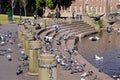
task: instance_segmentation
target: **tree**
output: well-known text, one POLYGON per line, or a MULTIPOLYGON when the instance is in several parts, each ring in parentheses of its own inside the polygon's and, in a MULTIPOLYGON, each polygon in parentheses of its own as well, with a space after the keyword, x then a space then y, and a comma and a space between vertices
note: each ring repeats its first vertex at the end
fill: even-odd
POLYGON ((17 0, 9 0, 10 4, 12 8, 12 22, 13 20, 14 10, 17 0))
POLYGON ((28 0, 19 0, 19 3, 20 7, 24 7, 25 16, 26 18, 26 7, 28 3, 28 0))
POLYGON ((36 11, 39 11, 37 10, 43 6, 40 4, 42 4, 46 1, 44 0, 36 0, 36 11))
POLYGON ((54 0, 36 0, 36 11, 34 12, 38 13, 40 10, 40 12, 43 11, 42 14, 39 15, 43 15, 45 12, 44 8, 47 7, 51 9, 51 7, 52 9, 54 4, 53 3, 54 0))
POLYGON ((53 5, 54 0, 36 0, 36 10, 37 10, 42 7, 45 6, 51 8, 52 8, 54 4, 53 5))
POLYGON ((53 1, 51 0, 46 0, 46 6, 50 8, 54 7, 53 6, 53 1))
POLYGON ((21 11, 22 5, 22 1, 19 1, 20 11, 20 22, 22 18, 21 15, 21 11))

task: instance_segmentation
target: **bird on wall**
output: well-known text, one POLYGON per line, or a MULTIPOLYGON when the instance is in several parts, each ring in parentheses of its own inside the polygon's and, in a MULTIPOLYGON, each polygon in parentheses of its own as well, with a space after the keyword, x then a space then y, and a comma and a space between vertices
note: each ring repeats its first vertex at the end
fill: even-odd
POLYGON ((111 20, 107 23, 109 23, 109 25, 113 25, 116 21, 115 20, 111 20))
POLYGON ((113 24, 117 22, 116 17, 115 15, 109 15, 108 18, 108 22, 107 31, 108 33, 112 32, 113 28, 112 27, 113 24))
POLYGON ((95 21, 99 21, 102 16, 103 18, 104 14, 101 15, 97 16, 89 16, 89 17, 94 19, 95 21))

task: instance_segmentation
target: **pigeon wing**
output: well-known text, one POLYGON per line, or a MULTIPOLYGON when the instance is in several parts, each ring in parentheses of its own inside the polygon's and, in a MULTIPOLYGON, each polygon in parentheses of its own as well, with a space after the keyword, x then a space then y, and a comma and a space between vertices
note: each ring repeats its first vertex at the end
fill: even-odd
POLYGON ((103 14, 101 15, 97 16, 100 17, 104 16, 104 14, 103 14))
POLYGON ((97 18, 94 16, 90 16, 90 18, 97 18))

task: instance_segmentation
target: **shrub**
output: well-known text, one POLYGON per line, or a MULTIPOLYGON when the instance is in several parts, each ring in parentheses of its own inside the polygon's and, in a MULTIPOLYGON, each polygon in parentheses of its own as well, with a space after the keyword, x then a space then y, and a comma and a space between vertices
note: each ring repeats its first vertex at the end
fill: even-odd
POLYGON ((99 20, 98 23, 99 27, 102 28, 103 28, 104 24, 103 26, 103 20, 99 20))

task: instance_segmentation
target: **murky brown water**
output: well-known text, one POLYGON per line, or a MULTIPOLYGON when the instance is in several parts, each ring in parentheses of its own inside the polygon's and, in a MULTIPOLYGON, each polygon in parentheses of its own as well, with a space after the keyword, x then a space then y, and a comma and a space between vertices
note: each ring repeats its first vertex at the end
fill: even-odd
POLYGON ((111 33, 107 33, 106 31, 102 31, 101 33, 94 35, 90 35, 92 36, 96 36, 100 37, 100 40, 96 41, 92 41, 87 38, 91 37, 89 36, 85 38, 83 38, 79 44, 79 49, 81 52, 80 54, 84 57, 92 64, 98 68, 101 68, 103 72, 111 76, 112 76, 113 73, 120 74, 120 33, 119 35, 114 31, 111 33), (94 57, 95 57, 95 55, 101 56, 105 59, 102 61, 96 61, 94 57))

